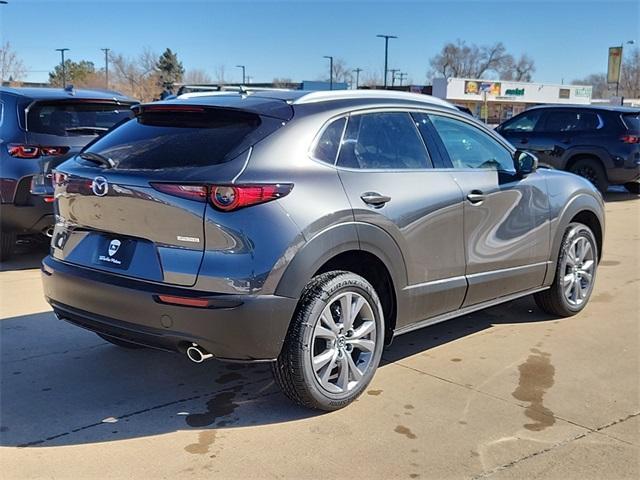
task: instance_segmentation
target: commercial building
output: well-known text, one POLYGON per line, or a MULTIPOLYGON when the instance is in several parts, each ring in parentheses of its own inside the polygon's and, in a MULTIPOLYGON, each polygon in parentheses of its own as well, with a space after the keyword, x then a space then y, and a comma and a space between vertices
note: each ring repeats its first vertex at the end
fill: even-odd
POLYGON ((452 103, 469 108, 474 115, 490 124, 498 124, 518 114, 532 106, 543 104, 591 104, 592 87, 585 85, 566 85, 542 83, 502 81, 456 78, 435 78, 433 82, 432 95, 446 100, 452 103))

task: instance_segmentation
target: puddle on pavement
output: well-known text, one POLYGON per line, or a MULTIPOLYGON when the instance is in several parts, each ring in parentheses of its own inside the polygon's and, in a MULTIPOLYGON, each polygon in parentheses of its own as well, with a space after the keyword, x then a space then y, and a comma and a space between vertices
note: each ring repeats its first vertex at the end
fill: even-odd
POLYGON ((367 393, 369 395, 377 396, 381 394, 383 390, 368 390, 367 393))
POLYGON ((554 382, 555 367, 551 364, 551 354, 535 349, 531 349, 532 354, 518 368, 520 375, 518 388, 512 393, 513 397, 521 401, 530 403, 524 414, 534 422, 523 425, 527 430, 536 431, 540 431, 554 424, 555 420, 552 411, 543 405, 544 396, 548 390, 553 386, 554 382))
POLYGON ((460 362, 463 360, 460 358, 451 358, 450 361, 453 362, 460 362))
POLYGON ((215 430, 207 430, 205 431, 199 432, 198 438, 198 442, 186 446, 185 451, 192 454, 204 454, 209 453, 210 447, 215 443, 217 431, 215 430))
POLYGON ((192 427, 204 427, 212 425, 220 418, 232 414, 239 405, 233 401, 242 387, 238 386, 230 390, 224 391, 217 394, 210 400, 206 404, 207 408, 207 412, 201 413, 191 414, 186 417, 186 423, 192 427))
POLYGON ((223 374, 217 379, 216 378, 216 383, 220 384, 224 384, 238 380, 244 379, 245 377, 239 373, 235 372, 231 372, 223 374))
POLYGON ((620 264, 620 262, 619 261, 609 260, 604 260, 599 263, 599 266, 606 266, 604 267, 611 266, 615 266, 620 264))

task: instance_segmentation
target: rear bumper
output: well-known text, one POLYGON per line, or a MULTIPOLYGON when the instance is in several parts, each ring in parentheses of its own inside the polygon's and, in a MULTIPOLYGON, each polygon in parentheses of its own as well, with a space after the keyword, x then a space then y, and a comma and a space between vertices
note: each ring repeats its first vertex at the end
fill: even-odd
POLYGON ((262 361, 275 359, 279 354, 297 303, 295 299, 271 295, 222 295, 164 286, 120 277, 74 266, 46 257, 42 266, 42 274, 45 297, 58 317, 90 330, 155 348, 171 351, 184 352, 191 343, 196 343, 219 359, 245 361, 262 361), (194 296, 194 294, 208 297, 213 307, 199 308, 162 304, 155 300, 157 295, 194 296))
POLYGON ((607 172, 608 178, 611 184, 622 184, 635 181, 640 180, 640 165, 636 165, 628 168, 625 167, 609 169, 607 172))
POLYGON ((20 234, 32 234, 41 232, 55 223, 52 204, 44 202, 43 197, 34 197, 33 204, 29 205, 20 206, 13 204, 0 204, 0 230, 8 232, 14 232, 20 234))

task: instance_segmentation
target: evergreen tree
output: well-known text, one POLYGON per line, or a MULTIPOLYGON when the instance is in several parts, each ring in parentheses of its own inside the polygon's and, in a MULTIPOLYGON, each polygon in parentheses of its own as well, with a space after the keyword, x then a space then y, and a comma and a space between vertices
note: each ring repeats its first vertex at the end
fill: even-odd
MULTIPOLYGON (((94 62, 83 60, 79 62, 75 62, 69 59, 65 60, 65 76, 67 85, 83 85, 87 83, 92 76, 96 74, 94 62)), ((58 64, 53 71, 49 72, 49 83, 53 86, 62 86, 63 84, 62 66, 58 64)))
POLYGON ((177 54, 173 52, 168 47, 159 58, 156 67, 159 73, 159 82, 161 87, 171 87, 174 83, 182 81, 183 76, 185 71, 182 64, 178 59, 177 54))

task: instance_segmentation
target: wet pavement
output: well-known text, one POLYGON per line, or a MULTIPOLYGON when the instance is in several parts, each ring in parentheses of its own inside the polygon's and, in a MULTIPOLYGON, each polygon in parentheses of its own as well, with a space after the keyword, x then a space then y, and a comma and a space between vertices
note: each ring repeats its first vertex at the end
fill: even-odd
POLYGON ((245 366, 212 361, 196 366, 180 356, 147 350, 125 350, 111 345, 91 333, 56 320, 43 298, 37 265, 45 250, 22 247, 15 259, 0 266, 0 461, 3 479, 36 478, 311 478, 550 478, 640 478, 640 272, 640 199, 621 193, 610 193, 607 198, 607 226, 605 251, 591 303, 585 311, 570 319, 554 318, 539 311, 530 297, 398 337, 385 352, 383 363, 365 394, 348 408, 327 415, 293 406, 276 388, 266 365, 245 366))

